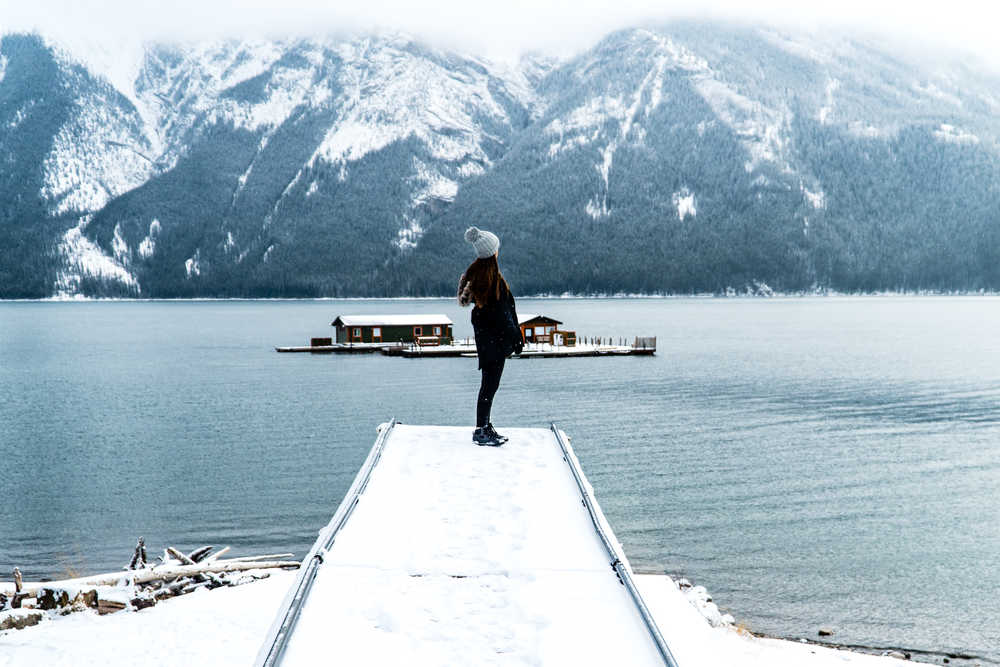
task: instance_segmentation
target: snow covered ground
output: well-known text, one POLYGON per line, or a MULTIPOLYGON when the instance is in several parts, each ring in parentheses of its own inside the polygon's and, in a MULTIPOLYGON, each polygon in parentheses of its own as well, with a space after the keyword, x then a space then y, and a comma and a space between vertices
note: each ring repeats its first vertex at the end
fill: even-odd
MULTIPOLYGON (((649 637, 607 561, 568 469, 549 431, 538 429, 509 429, 510 441, 503 448, 474 447, 469 428, 397 426, 361 500, 324 560, 283 665, 338 663, 432 665, 661 665, 649 637)), ((263 582, 194 593, 162 602, 152 609, 101 616, 89 611, 44 621, 36 627, 0 634, 0 667, 19 665, 251 665, 296 573, 276 572, 263 582)), ((752 637, 731 624, 713 626, 667 576, 637 576, 641 593, 680 666, 786 667, 840 665, 894 666, 893 658, 869 656, 800 643, 752 637)))
POLYGON ((45 621, 36 626, 17 631, 0 632, 0 667, 88 667, 206 665, 252 665, 261 641, 287 589, 295 578, 295 572, 276 572, 261 582, 236 587, 197 591, 188 595, 164 601, 154 607, 137 612, 120 612, 103 617, 89 610, 45 621))
MULTIPOLYGON (((101 617, 90 611, 44 621, 40 625, 19 631, 0 632, 0 667, 30 666, 131 667, 138 665, 149 667, 208 664, 219 667, 251 665, 277 609, 296 573, 275 571, 269 579, 240 587, 203 591, 161 602, 158 606, 135 613, 123 612, 101 617)), ((755 638, 728 627, 713 628, 681 595, 668 576, 642 574, 637 579, 641 592, 674 649, 681 667, 699 666, 768 665, 775 667, 818 667, 846 665, 893 667, 900 661, 780 640, 755 638)), ((467 630, 469 619, 458 619, 467 630)), ((460 600, 444 601, 457 607, 460 600)), ((504 628, 516 633, 519 628, 504 628)))

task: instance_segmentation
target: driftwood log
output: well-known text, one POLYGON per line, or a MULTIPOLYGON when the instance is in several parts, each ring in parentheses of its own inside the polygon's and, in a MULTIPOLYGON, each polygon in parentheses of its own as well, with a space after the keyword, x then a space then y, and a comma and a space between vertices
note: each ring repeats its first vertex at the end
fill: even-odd
POLYGON ((146 551, 143 537, 139 537, 137 545, 133 556, 127 568, 131 570, 144 568, 147 564, 146 551))
POLYGON ((0 608, 35 607, 63 614, 88 608, 96 608, 101 615, 130 608, 136 610, 152 606, 159 600, 187 593, 202 587, 213 588, 238 585, 270 576, 266 573, 242 574, 251 571, 273 569, 293 569, 299 567, 300 562, 281 559, 293 557, 292 553, 272 554, 225 559, 219 558, 231 549, 227 546, 212 554, 213 546, 203 546, 186 554, 171 546, 166 548, 160 565, 147 564, 144 539, 140 537, 128 565, 123 571, 49 582, 25 584, 18 568, 13 571, 14 589, 0 594, 0 608), (103 599, 102 587, 125 587, 127 603, 123 601, 119 590, 109 597, 118 599, 103 599))
POLYGON ((206 563, 197 563, 189 565, 160 565, 137 570, 103 574, 41 584, 35 584, 25 588, 23 592, 27 596, 33 597, 41 588, 79 588, 109 586, 115 586, 123 582, 137 585, 157 581, 165 581, 202 574, 235 572, 259 569, 294 569, 299 567, 300 563, 296 561, 265 561, 225 559, 206 563))

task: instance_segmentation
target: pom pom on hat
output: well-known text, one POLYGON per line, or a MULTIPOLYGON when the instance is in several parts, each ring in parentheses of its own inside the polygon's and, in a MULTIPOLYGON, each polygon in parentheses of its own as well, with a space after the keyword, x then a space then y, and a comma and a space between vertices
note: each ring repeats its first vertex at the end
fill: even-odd
POLYGON ((494 234, 490 232, 480 230, 473 226, 467 229, 464 236, 466 241, 473 245, 479 258, 487 258, 497 253, 499 249, 500 243, 499 238, 494 234))

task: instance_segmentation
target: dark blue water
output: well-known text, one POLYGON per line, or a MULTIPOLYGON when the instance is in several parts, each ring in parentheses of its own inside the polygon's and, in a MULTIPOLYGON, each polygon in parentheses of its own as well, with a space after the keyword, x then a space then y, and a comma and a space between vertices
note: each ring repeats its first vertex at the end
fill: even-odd
MULTIPOLYGON (((1000 662, 1000 298, 890 298, 567 300, 519 300, 519 310, 555 316, 584 336, 657 335, 660 353, 654 358, 542 359, 509 361, 493 417, 497 426, 546 426, 552 419, 568 432, 601 503, 636 568, 682 575, 708 587, 719 605, 753 630, 781 636, 814 637, 819 625, 834 625, 838 642, 974 654, 1000 662)), ((393 416, 407 423, 472 424, 479 377, 472 359, 409 360, 376 356, 280 355, 272 346, 306 344, 310 336, 330 335, 329 323, 340 313, 445 312, 454 319, 457 336, 469 335, 468 312, 449 301, 0 303, 0 578, 18 565, 29 579, 117 569, 127 562, 139 534, 154 548, 231 544, 235 553, 305 552, 335 509, 375 438, 375 425, 393 416)))

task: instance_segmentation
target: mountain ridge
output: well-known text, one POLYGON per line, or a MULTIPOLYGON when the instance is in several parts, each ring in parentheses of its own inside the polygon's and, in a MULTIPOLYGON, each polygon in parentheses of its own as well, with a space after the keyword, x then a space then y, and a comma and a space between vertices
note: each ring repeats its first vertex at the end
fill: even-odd
POLYGON ((9 203, 0 225, 0 296, 366 296, 451 294, 452 274, 470 259, 459 234, 472 223, 501 233, 505 269, 523 291, 534 293, 722 293, 762 284, 781 291, 975 290, 1000 288, 1000 153, 996 78, 951 67, 933 73, 863 43, 832 38, 808 41, 770 29, 698 23, 613 32, 583 54, 561 61, 529 56, 514 67, 436 49, 397 34, 340 40, 311 39, 146 46, 130 91, 127 77, 96 74, 35 35, 5 35, 0 45, 0 156, 7 159, 1 194, 9 203))

